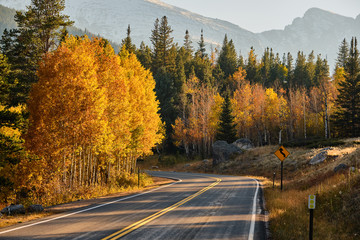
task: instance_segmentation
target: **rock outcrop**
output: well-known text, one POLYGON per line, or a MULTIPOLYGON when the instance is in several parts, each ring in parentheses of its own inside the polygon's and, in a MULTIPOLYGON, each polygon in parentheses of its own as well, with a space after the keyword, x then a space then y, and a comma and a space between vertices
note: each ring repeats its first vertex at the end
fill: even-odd
POLYGON ((233 143, 231 143, 242 150, 248 150, 254 148, 254 146, 252 142, 250 142, 252 141, 246 138, 242 138, 237 140, 233 143))
POLYGON ((237 155, 243 153, 243 151, 239 148, 236 146, 232 144, 229 144, 225 141, 217 141, 212 145, 213 149, 212 148, 213 156, 213 166, 215 166, 219 164, 220 163, 228 161, 228 160, 237 155))
POLYGON ((20 214, 25 214, 25 210, 24 206, 20 204, 18 205, 12 205, 14 204, 10 205, 1 210, 0 212, 5 215, 11 215, 9 216, 13 215, 20 214))

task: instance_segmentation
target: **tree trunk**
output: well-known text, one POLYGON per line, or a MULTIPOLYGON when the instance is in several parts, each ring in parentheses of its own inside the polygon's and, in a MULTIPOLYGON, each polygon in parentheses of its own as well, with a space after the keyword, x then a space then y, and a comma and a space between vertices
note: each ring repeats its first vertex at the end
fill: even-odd
POLYGON ((305 104, 306 102, 305 97, 306 97, 304 94, 303 109, 304 125, 304 138, 307 139, 307 134, 306 119, 306 108, 305 104))
POLYGON ((327 99, 327 95, 325 92, 325 122, 324 120, 325 139, 328 139, 329 138, 328 133, 328 106, 327 99))
POLYGON ((279 133, 279 145, 281 145, 282 141, 282 130, 280 130, 279 133))

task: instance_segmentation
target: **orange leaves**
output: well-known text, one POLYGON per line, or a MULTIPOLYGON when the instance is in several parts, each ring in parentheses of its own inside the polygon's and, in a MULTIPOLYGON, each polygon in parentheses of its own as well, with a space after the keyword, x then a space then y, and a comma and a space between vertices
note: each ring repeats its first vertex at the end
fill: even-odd
POLYGON ((214 138, 216 130, 218 126, 219 117, 221 110, 222 98, 215 90, 205 84, 201 84, 198 78, 194 77, 190 77, 184 87, 184 95, 182 98, 182 117, 177 118, 173 126, 174 132, 173 137, 177 146, 184 145, 187 155, 189 151, 190 144, 196 152, 200 153, 209 154, 211 144, 214 138))
POLYGON ((275 135, 276 131, 281 130, 286 128, 287 123, 289 116, 289 110, 288 103, 282 95, 284 92, 281 88, 278 94, 271 88, 266 89, 262 86, 258 84, 252 85, 247 82, 244 82, 241 87, 237 88, 232 99, 233 111, 238 129, 238 135, 241 137, 256 139, 256 135, 260 136, 264 134, 264 138, 271 133, 275 135))
POLYGON ((95 155, 102 153, 108 155, 119 153, 129 152, 131 147, 132 156, 149 153, 152 147, 161 141, 162 137, 158 132, 161 123, 158 111, 158 104, 154 91, 155 83, 150 73, 142 67, 133 54, 127 54, 121 58, 115 54, 112 48, 101 39, 94 39, 70 37, 55 51, 46 55, 38 70, 39 82, 35 84, 31 92, 29 103, 30 119, 30 126, 26 138, 26 145, 34 152, 47 158, 52 157, 60 162, 62 157, 70 154, 81 146, 89 146, 95 155))

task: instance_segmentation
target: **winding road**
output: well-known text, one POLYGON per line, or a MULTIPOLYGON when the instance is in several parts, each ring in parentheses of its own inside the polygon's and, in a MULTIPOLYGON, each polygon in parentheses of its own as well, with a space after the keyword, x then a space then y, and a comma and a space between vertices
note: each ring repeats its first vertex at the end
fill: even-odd
POLYGON ((266 239, 264 218, 261 207, 262 203, 262 193, 258 181, 250 178, 231 176, 154 171, 148 173, 154 176, 172 178, 178 180, 174 183, 142 193, 119 198, 115 198, 107 202, 65 213, 7 228, 0 229, 0 239, 101 239, 105 240, 110 239, 182 239, 245 239, 249 240, 256 239, 266 239))

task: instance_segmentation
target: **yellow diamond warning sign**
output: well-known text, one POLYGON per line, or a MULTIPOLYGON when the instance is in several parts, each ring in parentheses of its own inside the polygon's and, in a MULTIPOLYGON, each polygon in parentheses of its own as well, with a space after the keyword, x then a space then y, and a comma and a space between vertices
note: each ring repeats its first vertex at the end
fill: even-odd
POLYGON ((282 145, 274 154, 278 157, 280 161, 284 161, 284 159, 288 157, 290 154, 282 145))

